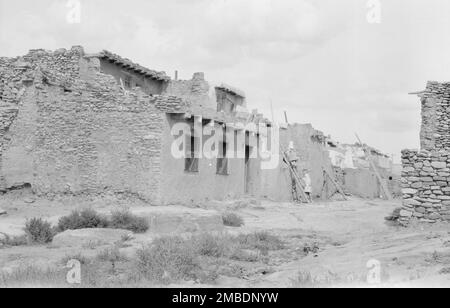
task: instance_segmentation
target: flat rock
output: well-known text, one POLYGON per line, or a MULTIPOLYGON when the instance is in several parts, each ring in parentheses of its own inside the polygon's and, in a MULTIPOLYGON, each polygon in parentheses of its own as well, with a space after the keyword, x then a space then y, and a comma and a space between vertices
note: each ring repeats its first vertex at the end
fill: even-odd
POLYGON ((403 210, 401 210, 399 214, 400 214, 400 217, 409 218, 411 218, 413 215, 413 213, 409 211, 403 210))
POLYGON ((160 207, 152 207, 136 208, 132 209, 133 214, 138 216, 147 218, 150 223, 150 228, 148 232, 160 234, 175 234, 195 232, 206 232, 223 231, 224 227, 221 214, 216 211, 200 209, 193 209, 180 206, 162 206, 160 207))
POLYGON ((431 164, 433 168, 438 169, 445 169, 447 165, 446 162, 432 162, 431 164))
POLYGON ((52 244, 52 246, 57 247, 96 247, 108 245, 112 245, 116 243, 121 241, 125 237, 133 237, 133 233, 129 231, 125 230, 105 229, 83 229, 79 230, 69 230, 59 234, 54 237, 52 244))
POLYGON ((35 199, 30 197, 31 198, 25 198, 24 201, 25 203, 30 204, 34 203, 37 201, 35 199))
POLYGON ((0 209, 0 217, 2 215, 6 215, 7 213, 7 211, 2 209, 1 207, 0 209))
POLYGON ((403 189, 402 192, 404 194, 408 194, 413 195, 417 193, 419 191, 415 189, 405 188, 407 189, 403 189))

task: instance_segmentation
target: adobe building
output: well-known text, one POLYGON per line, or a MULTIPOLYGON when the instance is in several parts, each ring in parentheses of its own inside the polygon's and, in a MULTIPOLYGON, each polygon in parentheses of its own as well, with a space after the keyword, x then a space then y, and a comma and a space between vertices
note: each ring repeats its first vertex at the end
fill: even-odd
MULTIPOLYGON (((176 159, 171 154, 171 148, 176 137, 171 132, 174 124, 182 122, 193 128, 196 122, 202 126, 211 125, 222 128, 226 123, 251 122, 256 125, 269 122, 259 116, 245 112, 245 93, 224 84, 211 90, 202 73, 195 74, 192 80, 172 80, 165 73, 148 69, 107 51, 96 54, 85 54, 82 47, 74 47, 70 50, 63 49, 52 52, 41 50, 33 50, 23 57, 0 59, 0 191, 4 192, 23 187, 31 187, 35 194, 45 196, 64 195, 99 194, 110 192, 133 195, 152 204, 184 204, 254 195, 258 192, 259 160, 250 158, 250 154, 258 144, 258 130, 250 132, 236 127, 236 134, 243 134, 247 149, 245 157, 233 159, 176 159)), ((192 137, 191 153, 196 153, 201 149, 200 138, 192 137)))
POLYGON ((360 143, 350 144, 340 144, 328 139, 328 150, 333 167, 337 178, 339 182, 349 194, 366 199, 376 199, 384 195, 383 189, 376 174, 373 169, 370 162, 371 161, 376 168, 378 173, 386 183, 391 194, 395 197, 401 197, 400 174, 395 172, 392 158, 384 154, 380 151, 374 148, 367 146, 363 147, 360 143), (370 161, 369 159, 366 151, 370 151, 370 161))
POLYGON ((450 132, 449 128, 450 122, 450 83, 428 82, 426 90, 416 93, 421 99, 422 109, 421 150, 402 150, 403 173, 402 171, 403 205, 401 213, 400 222, 407 225, 412 219, 432 223, 439 221, 450 221, 450 132))
POLYGON ((298 170, 308 169, 312 180, 312 197, 326 200, 336 192, 336 187, 325 183, 324 170, 332 175, 334 171, 324 135, 309 125, 294 124, 276 128, 256 110, 248 112, 245 92, 224 83, 213 87, 206 81, 203 73, 194 73, 192 80, 173 80, 163 72, 152 70, 107 51, 87 55, 81 47, 74 47, 70 50, 61 49, 56 51, 32 50, 25 56, 13 58, 0 58, 0 194, 29 186, 36 195, 50 198, 59 195, 101 195, 109 193, 130 195, 154 205, 196 205, 213 200, 231 200, 245 197, 266 198, 276 201, 292 201, 292 181, 289 169, 283 162, 281 153, 293 144, 299 156, 298 170), (215 146, 220 157, 205 157, 202 150, 211 140, 210 130, 223 133, 227 137, 215 146), (265 139, 267 149, 280 154, 272 168, 262 168, 263 162, 258 154, 265 139), (184 156, 175 155, 180 138, 184 138, 184 156), (279 134, 280 146, 270 141, 275 134, 279 134), (182 124, 185 136, 177 127, 182 124))

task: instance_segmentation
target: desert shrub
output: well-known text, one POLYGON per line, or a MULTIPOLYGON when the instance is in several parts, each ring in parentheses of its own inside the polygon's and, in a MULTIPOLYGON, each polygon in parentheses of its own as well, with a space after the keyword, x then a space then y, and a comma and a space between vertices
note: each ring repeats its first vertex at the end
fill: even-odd
POLYGON ((48 243, 52 241, 54 236, 54 231, 52 228, 51 224, 45 221, 40 218, 34 218, 26 222, 25 230, 28 237, 29 242, 34 243, 43 244, 48 243))
POLYGON ((104 228, 108 227, 109 223, 106 217, 104 217, 93 210, 87 209, 80 212, 76 211, 72 212, 70 215, 63 217, 59 220, 57 228, 59 232, 63 232, 67 230, 89 229, 92 228, 104 228))
POLYGON ((285 247, 284 243, 277 237, 266 232, 256 232, 256 233, 245 235, 240 235, 237 239, 243 248, 250 249, 256 249, 261 251, 266 254, 268 251, 279 250, 286 248, 285 247))
POLYGON ((114 273, 116 272, 116 264, 119 262, 123 262, 128 261, 127 257, 123 254, 120 251, 119 247, 115 246, 113 246, 105 249, 97 255, 97 259, 98 261, 107 262, 111 264, 111 272, 114 273))
POLYGON ((227 249, 228 239, 224 236, 221 237, 210 234, 202 234, 197 237, 192 239, 193 244, 198 255, 218 258, 224 255, 227 249))
POLYGON ((129 230, 135 233, 143 233, 147 232, 150 226, 148 221, 144 218, 134 215, 128 211, 117 211, 112 213, 110 224, 110 228, 129 230))
POLYGON ((244 220, 238 215, 234 213, 226 213, 222 215, 223 224, 226 226, 233 227, 242 227, 244 224, 244 220))
POLYGON ((11 237, 6 235, 5 239, 1 240, 0 239, 0 244, 5 245, 3 246, 14 247, 25 246, 29 244, 28 236, 27 235, 17 236, 11 237))
POLYGON ((165 237, 156 240, 152 245, 141 249, 137 251, 137 258, 136 267, 137 273, 146 279, 162 283, 169 283, 173 281, 195 279, 200 268, 199 264, 197 263, 195 250, 191 244, 186 244, 185 240, 179 237, 165 237))
POLYGON ((238 246, 239 245, 234 245, 233 247, 232 245, 228 251, 228 256, 231 260, 238 261, 247 262, 251 262, 251 263, 260 261, 260 257, 257 253, 250 251, 245 250, 238 246))

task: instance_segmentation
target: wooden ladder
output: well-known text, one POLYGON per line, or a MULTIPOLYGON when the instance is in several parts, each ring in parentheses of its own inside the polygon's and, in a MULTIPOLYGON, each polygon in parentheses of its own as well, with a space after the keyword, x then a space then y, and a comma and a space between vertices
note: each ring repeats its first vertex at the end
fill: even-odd
MULTIPOLYGON (((300 192, 301 200, 304 203, 312 203, 312 201, 305 192, 305 189, 306 185, 301 179, 297 171, 290 161, 289 160, 286 154, 286 152, 283 152, 283 158, 289 169, 292 179, 296 184, 297 192, 300 192)), ((294 191, 293 194, 294 196, 294 191)))

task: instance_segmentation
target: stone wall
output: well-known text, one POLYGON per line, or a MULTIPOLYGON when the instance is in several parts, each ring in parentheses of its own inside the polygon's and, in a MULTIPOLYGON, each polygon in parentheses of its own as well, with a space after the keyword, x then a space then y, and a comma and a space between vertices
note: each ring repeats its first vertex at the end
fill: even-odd
POLYGON ((422 118, 421 141, 421 148, 425 150, 431 150, 450 149, 450 83, 428 82, 426 90, 420 94, 422 106, 422 118))
POLYGON ((407 224, 413 217, 425 222, 450 221, 450 153, 446 151, 418 151, 404 150, 402 153, 402 159, 404 168, 402 175, 403 208, 401 212, 400 223, 407 224))
POLYGON ((402 159, 403 169, 401 182, 403 197, 403 205, 400 220, 401 224, 408 224, 413 218, 425 222, 450 221, 450 105, 450 83, 428 82, 426 89, 419 93, 422 110, 422 124, 420 137, 421 141, 421 151, 413 150, 402 150, 402 159))
POLYGON ((166 112, 178 112, 187 105, 183 99, 172 97, 150 96, 139 90, 125 93, 113 76, 101 73, 99 59, 86 57, 82 48, 76 46, 70 50, 59 50, 55 52, 35 50, 22 57, 10 59, 0 58, 1 77, 0 92, 0 189, 4 190, 29 183, 37 194, 50 196, 60 194, 100 194, 104 192, 131 194, 155 204, 160 201, 162 134, 166 112))

